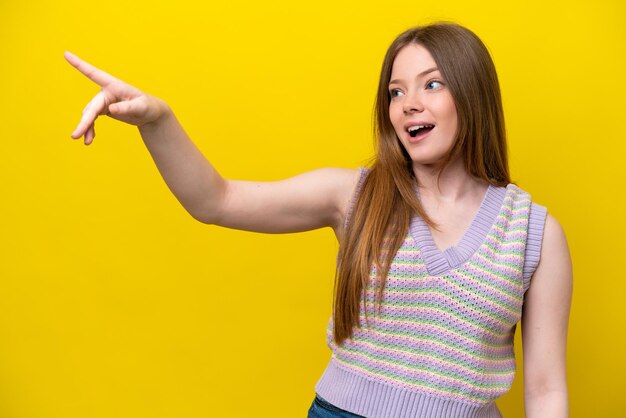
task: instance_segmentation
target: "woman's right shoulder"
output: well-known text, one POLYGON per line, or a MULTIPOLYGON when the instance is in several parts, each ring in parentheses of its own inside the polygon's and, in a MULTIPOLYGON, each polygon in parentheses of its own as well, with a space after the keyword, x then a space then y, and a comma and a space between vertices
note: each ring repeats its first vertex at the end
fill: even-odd
POLYGON ((316 196, 315 200, 321 199, 327 203, 318 206, 330 209, 333 219, 330 223, 338 236, 342 233, 345 221, 348 218, 355 199, 366 175, 367 169, 360 168, 354 169, 353 168, 322 168, 307 172, 298 177, 311 178, 308 182, 309 187, 317 189, 309 191, 311 197, 316 196))
POLYGON ((327 189, 335 189, 340 194, 351 196, 355 189, 363 180, 366 175, 367 169, 363 168, 352 169, 348 168, 342 168, 330 167, 328 168, 320 168, 304 174, 306 176, 314 176, 320 183, 325 184, 327 189))
POLYGON ((324 170, 328 170, 327 174, 330 178, 329 180, 334 184, 339 195, 341 195, 341 200, 347 205, 359 191, 366 177, 369 169, 360 167, 356 169, 338 168, 321 169, 324 170))
POLYGON ((356 169, 342 168, 322 168, 309 173, 317 177, 325 186, 326 193, 330 193, 337 204, 342 214, 345 215, 346 211, 356 191, 357 193, 366 175, 366 169, 360 168, 356 169))
POLYGON ((337 203, 338 215, 334 227, 336 233, 338 237, 342 235, 344 229, 347 221, 350 217, 359 195, 364 182, 369 172, 368 168, 360 167, 356 169, 332 169, 328 172, 332 177, 335 185, 336 197, 335 202, 337 203))

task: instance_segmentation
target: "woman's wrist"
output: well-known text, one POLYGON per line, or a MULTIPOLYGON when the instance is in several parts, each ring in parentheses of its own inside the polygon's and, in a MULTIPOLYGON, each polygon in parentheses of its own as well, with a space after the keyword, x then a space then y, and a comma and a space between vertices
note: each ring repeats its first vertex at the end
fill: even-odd
POLYGON ((173 116, 173 111, 166 102, 156 97, 152 96, 148 96, 149 103, 146 118, 146 122, 138 126, 141 129, 152 129, 157 128, 164 123, 173 116))

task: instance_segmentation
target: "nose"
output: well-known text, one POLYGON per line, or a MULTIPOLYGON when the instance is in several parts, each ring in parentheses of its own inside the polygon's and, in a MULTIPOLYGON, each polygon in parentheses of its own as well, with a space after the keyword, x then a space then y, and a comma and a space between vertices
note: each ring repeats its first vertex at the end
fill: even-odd
POLYGON ((403 104, 403 110, 405 114, 418 113, 424 110, 422 102, 420 96, 419 98, 419 93, 409 93, 403 97, 405 97, 403 104))

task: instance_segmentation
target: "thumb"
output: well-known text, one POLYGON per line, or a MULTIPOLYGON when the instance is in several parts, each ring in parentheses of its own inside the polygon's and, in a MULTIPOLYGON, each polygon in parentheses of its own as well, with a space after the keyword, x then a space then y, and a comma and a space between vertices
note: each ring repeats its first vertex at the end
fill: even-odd
POLYGON ((152 99, 148 96, 142 95, 134 98, 115 102, 108 106, 109 116, 121 121, 138 126, 151 122, 159 116, 159 110, 158 101, 152 99))
POLYGON ((135 115, 137 108, 133 105, 134 100, 122 100, 124 101, 117 102, 109 105, 108 109, 110 114, 118 116, 137 116, 135 115))

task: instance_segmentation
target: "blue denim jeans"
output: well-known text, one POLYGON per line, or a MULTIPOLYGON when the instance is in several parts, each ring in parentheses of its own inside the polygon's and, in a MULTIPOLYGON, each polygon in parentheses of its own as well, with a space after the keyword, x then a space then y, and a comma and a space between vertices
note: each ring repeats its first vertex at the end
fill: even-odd
POLYGON ((317 394, 308 412, 307 418, 365 418, 341 409, 333 405, 326 401, 317 394))

